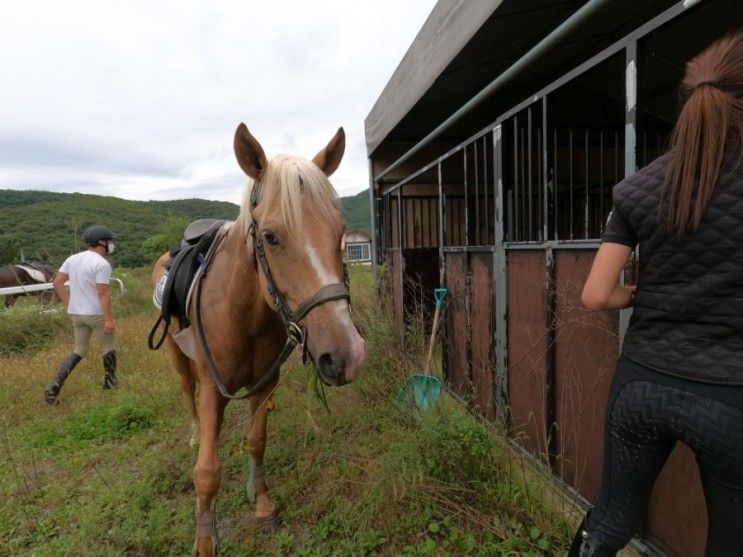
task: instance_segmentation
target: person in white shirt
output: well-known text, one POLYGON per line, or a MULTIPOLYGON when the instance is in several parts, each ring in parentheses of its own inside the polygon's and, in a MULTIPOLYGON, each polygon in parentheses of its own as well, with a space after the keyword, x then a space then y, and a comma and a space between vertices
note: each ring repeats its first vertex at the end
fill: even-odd
POLYGON ((103 256, 114 253, 115 247, 111 230, 104 226, 90 226, 84 233, 84 240, 89 248, 66 259, 54 279, 53 284, 55 293, 66 306, 73 325, 75 348, 60 365, 54 378, 47 386, 44 392, 45 401, 51 405, 57 404, 59 393, 65 381, 74 368, 89 351, 91 334, 95 333, 102 347, 104 374, 103 389, 110 389, 117 386, 116 367, 115 322, 113 317, 109 283, 112 271, 110 263, 103 256), (64 286, 69 280, 69 292, 64 286))

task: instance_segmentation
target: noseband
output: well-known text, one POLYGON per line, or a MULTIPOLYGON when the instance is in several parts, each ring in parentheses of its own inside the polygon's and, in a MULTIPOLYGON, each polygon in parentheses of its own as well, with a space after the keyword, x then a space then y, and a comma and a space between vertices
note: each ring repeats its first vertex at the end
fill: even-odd
POLYGON ((203 352, 213 379, 222 396, 229 399, 243 399, 256 395, 278 376, 281 366, 298 345, 302 347, 304 360, 308 355, 314 364, 314 359, 306 347, 307 332, 299 323, 316 307, 330 301, 344 299, 350 301, 348 274, 346 264, 344 263, 344 282, 325 285, 314 294, 299 304, 293 311, 276 285, 268 263, 262 237, 257 231, 257 224, 252 214, 260 199, 260 183, 255 183, 250 198, 251 221, 248 231, 252 239, 254 260, 259 264, 265 277, 269 295, 286 328, 287 339, 284 348, 266 374, 248 391, 240 395, 233 395, 229 393, 214 362, 206 340, 201 319, 201 294, 203 281, 207 274, 205 267, 199 281, 198 296, 196 306, 196 324, 203 352))

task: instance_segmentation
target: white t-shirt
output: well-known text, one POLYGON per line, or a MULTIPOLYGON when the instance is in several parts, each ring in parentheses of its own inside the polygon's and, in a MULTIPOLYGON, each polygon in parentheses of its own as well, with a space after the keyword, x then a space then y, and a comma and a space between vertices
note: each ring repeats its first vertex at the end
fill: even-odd
POLYGON ((88 250, 71 256, 64 261, 59 271, 68 275, 70 296, 67 312, 74 315, 102 315, 103 313, 98 297, 96 284, 109 284, 112 272, 111 265, 104 257, 92 250, 88 250))

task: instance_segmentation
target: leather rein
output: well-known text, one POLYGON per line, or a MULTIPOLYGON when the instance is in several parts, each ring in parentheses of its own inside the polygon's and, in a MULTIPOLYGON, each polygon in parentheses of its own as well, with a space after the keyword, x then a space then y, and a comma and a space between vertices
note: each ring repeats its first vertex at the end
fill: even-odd
MULTIPOLYGON (((258 262, 266 280, 268 292, 286 328, 287 338, 284 347, 276 360, 270 368, 252 388, 239 395, 234 395, 229 392, 213 359, 206 337, 201 316, 201 303, 203 284, 207 274, 209 260, 215 249, 202 260, 202 269, 197 286, 197 295, 195 312, 197 333, 206 362, 213 380, 222 396, 229 399, 244 399, 256 395, 277 378, 281 367, 296 347, 301 345, 304 358, 308 355, 314 364, 314 360, 306 347, 307 332, 299 323, 313 308, 330 301, 344 299, 350 302, 350 298, 347 269, 344 262, 344 282, 324 286, 300 304, 292 311, 281 292, 277 287, 269 266, 262 237, 257 230, 257 224, 252 214, 260 199, 260 183, 255 183, 250 197, 251 223, 248 230, 253 242, 254 261, 258 262)), ((215 245, 219 244, 224 236, 223 234, 215 241, 215 245)))

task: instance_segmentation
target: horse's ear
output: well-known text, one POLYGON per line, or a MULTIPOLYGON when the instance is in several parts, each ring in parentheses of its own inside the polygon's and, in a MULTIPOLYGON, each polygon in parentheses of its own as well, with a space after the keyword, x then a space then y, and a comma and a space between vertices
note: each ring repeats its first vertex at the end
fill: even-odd
POLYGON ((345 147, 345 133, 341 126, 325 148, 318 153, 312 160, 328 177, 338 168, 344 153, 345 147))
POLYGON ((249 131, 247 127, 244 123, 240 123, 236 130, 234 138, 234 150, 238 163, 245 173, 256 181, 260 180, 267 166, 267 160, 264 152, 261 146, 249 131))

